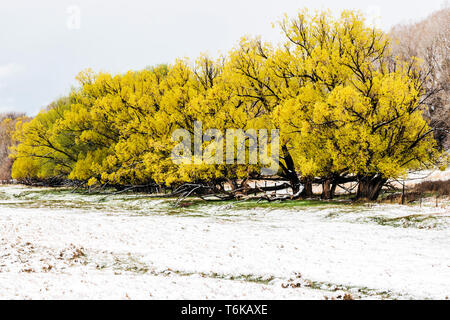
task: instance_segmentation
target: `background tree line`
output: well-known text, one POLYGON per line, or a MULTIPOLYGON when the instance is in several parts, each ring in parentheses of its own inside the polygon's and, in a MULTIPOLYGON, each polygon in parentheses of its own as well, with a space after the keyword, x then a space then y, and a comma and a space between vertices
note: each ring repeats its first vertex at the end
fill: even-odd
MULTIPOLYGON (((280 129, 280 170, 276 179, 287 181, 295 196, 312 196, 312 183, 323 184, 323 198, 332 198, 337 185, 349 182, 358 182, 357 198, 376 199, 385 183, 392 178, 397 178, 412 170, 429 168, 446 162, 445 156, 441 151, 448 147, 448 49, 435 47, 444 45, 448 33, 423 31, 426 35, 436 40, 422 41, 423 48, 411 44, 403 34, 422 25, 395 28, 390 36, 375 28, 368 27, 363 16, 353 11, 345 11, 336 19, 328 12, 309 13, 301 10, 295 18, 284 17, 278 24, 285 39, 278 45, 264 42, 257 38, 244 37, 227 55, 215 60, 203 55, 192 63, 186 60, 178 60, 172 66, 164 65, 117 75, 84 71, 77 76, 80 86, 68 96, 56 101, 30 121, 18 119, 14 139, 18 144, 12 147, 14 161, 12 177, 24 181, 71 181, 81 186, 111 186, 117 188, 159 186, 194 186, 197 193, 220 193, 233 197, 238 193, 255 192, 248 184, 249 179, 258 179, 263 158, 256 165, 234 164, 203 164, 175 165, 170 158, 171 150, 178 143, 170 138, 173 130, 183 128, 194 134, 194 121, 201 121, 204 129, 280 129)), ((448 24, 448 8, 440 14, 448 24)), ((204 141, 204 148, 210 147, 213 141, 204 141)))
POLYGON ((17 122, 22 122, 30 119, 24 115, 26 114, 10 112, 12 113, 4 113, 0 114, 0 181, 9 181, 11 178, 11 171, 13 160, 10 156, 10 148, 14 145, 13 136, 17 122))
POLYGON ((448 150, 450 146, 450 58, 449 53, 450 51, 450 9, 448 3, 443 9, 434 13, 422 21, 413 24, 405 25, 397 25, 391 31, 391 35, 393 39, 393 54, 405 59, 409 59, 413 57, 417 57, 423 60, 422 68, 426 71, 424 73, 425 77, 424 82, 426 92, 428 109, 426 115, 427 118, 431 120, 431 126, 435 129, 434 134, 438 142, 439 147, 444 150, 448 150))

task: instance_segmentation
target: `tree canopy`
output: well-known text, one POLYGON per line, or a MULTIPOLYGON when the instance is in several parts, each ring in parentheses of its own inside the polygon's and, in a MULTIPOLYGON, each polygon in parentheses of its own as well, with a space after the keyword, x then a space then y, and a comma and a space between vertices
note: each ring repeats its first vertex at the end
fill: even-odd
MULTIPOLYGON (((264 42, 258 38, 245 37, 226 55, 216 60, 204 54, 194 61, 178 60, 173 65, 163 65, 116 75, 83 71, 76 77, 81 86, 68 96, 58 100, 28 123, 18 123, 15 139, 20 143, 14 149, 13 177, 17 179, 69 179, 88 185, 179 185, 185 183, 203 182, 223 188, 225 181, 238 189, 238 182, 243 186, 248 179, 258 178, 260 170, 265 164, 262 157, 254 163, 209 163, 192 152, 192 163, 176 164, 171 159, 172 150, 178 142, 171 139, 175 129, 185 129, 195 138, 195 123, 201 123, 203 131, 215 129, 223 133, 227 129, 258 130, 280 129, 280 178, 287 180, 295 193, 304 185, 303 196, 310 196, 312 181, 324 184, 324 197, 331 197, 336 184, 348 181, 359 182, 358 198, 376 199, 386 180, 404 175, 409 170, 422 169, 435 165, 442 155, 438 152, 429 122, 423 115, 426 110, 424 84, 418 61, 413 58, 407 61, 398 59, 390 53, 390 38, 381 31, 367 26, 362 15, 354 11, 344 11, 337 19, 328 11, 312 13, 301 11, 294 18, 284 17, 278 24, 285 39, 278 45, 264 42)), ((212 141, 202 141, 204 149, 212 146, 212 141)), ((223 151, 214 149, 209 156, 223 151)))

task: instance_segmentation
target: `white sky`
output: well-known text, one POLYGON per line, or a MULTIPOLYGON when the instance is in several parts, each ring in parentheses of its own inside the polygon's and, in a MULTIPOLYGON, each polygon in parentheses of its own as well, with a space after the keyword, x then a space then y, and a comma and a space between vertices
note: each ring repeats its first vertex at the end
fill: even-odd
POLYGON ((174 0, 149 1, 127 0, 36 0, 0 0, 0 112, 11 111, 22 111, 33 115, 57 97, 69 92, 71 86, 76 85, 75 76, 79 71, 89 67, 96 71, 123 72, 161 63, 171 63, 178 57, 194 58, 204 51, 216 57, 219 52, 224 53, 233 47, 243 35, 261 35, 263 39, 278 42, 281 38, 278 29, 273 29, 271 23, 277 21, 283 13, 293 16, 299 8, 329 8, 337 11, 344 8, 359 9, 372 15, 380 16, 378 23, 385 31, 394 25, 418 20, 441 8, 444 0, 369 0, 314 0, 174 0))

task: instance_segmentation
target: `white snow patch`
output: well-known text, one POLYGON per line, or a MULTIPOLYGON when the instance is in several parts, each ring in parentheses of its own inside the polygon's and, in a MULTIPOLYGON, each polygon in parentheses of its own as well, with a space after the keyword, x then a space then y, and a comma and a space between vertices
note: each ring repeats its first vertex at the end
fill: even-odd
POLYGON ((445 207, 385 205, 367 206, 336 205, 304 206, 289 208, 260 207, 247 208, 229 204, 221 205, 202 205, 179 209, 171 209, 166 200, 157 200, 139 196, 124 195, 111 197, 61 193, 38 195, 42 190, 15 186, 0 188, 0 299, 162 299, 166 298, 177 299, 320 299, 341 296, 347 292, 359 298, 422 298, 443 299, 450 295, 450 213, 445 207))

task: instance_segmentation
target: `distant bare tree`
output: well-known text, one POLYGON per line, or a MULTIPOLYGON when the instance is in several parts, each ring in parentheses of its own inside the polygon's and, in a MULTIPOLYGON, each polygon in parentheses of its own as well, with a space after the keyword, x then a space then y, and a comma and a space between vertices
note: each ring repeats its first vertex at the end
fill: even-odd
POLYGON ((447 2, 442 9, 432 14, 424 20, 406 25, 397 25, 390 31, 393 38, 393 54, 403 59, 408 59, 412 57, 420 58, 423 62, 424 72, 423 71, 425 89, 424 102, 428 107, 428 116, 435 131, 435 136, 441 149, 449 149, 450 145, 450 73, 450 7, 447 2))
POLYGON ((11 112, 12 113, 6 113, 0 114, 0 180, 7 180, 11 179, 11 168, 13 161, 9 157, 10 152, 9 148, 14 144, 12 137, 15 126, 17 121, 26 119, 24 114, 11 112))

